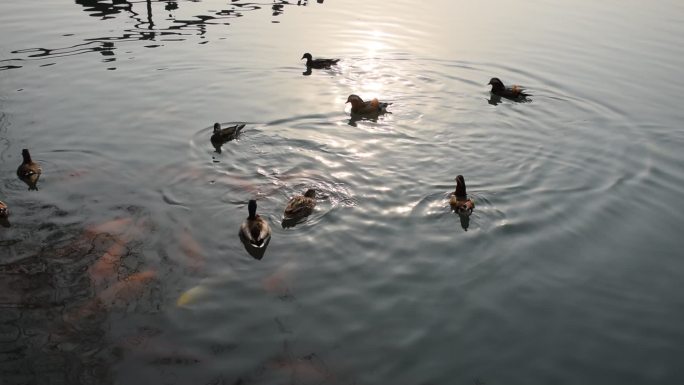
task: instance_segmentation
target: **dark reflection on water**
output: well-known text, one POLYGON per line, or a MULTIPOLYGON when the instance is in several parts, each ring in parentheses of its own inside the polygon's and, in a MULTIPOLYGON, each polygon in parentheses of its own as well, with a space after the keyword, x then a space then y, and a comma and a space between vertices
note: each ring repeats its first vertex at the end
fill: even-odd
MULTIPOLYGON (((75 3, 83 7, 85 12, 90 16, 104 20, 114 19, 119 16, 124 16, 134 21, 134 28, 126 29, 119 35, 95 38, 87 38, 85 43, 56 48, 25 48, 12 50, 11 53, 18 57, 6 58, 0 58, 0 70, 18 69, 23 67, 20 63, 27 61, 76 55, 92 52, 98 52, 104 56, 114 55, 115 42, 125 42, 137 40, 162 41, 186 41, 188 33, 202 38, 206 34, 208 25, 230 25, 229 20, 242 17, 251 12, 270 6, 274 17, 283 14, 287 6, 307 6, 309 1, 299 1, 293 4, 285 0, 273 1, 273 3, 260 3, 231 1, 226 9, 214 10, 211 14, 201 15, 193 15, 192 19, 177 18, 174 13, 182 9, 182 3, 190 4, 200 2, 191 0, 176 1, 148 0, 135 1, 123 0, 106 1, 102 0, 75 0, 75 3), (164 20, 168 25, 164 27, 157 27, 161 22, 155 22, 160 16, 161 9, 156 4, 164 4, 163 10, 168 12, 164 20), (137 5, 145 3, 144 11, 137 5)), ((156 48, 162 45, 147 45, 148 48, 156 48)), ((116 61, 111 58, 103 61, 116 61)), ((206 44, 205 40, 198 44, 206 44)))
POLYGON ((457 213, 455 214, 459 216, 461 226, 465 232, 466 231, 467 231, 470 224, 470 215, 461 213, 457 213))

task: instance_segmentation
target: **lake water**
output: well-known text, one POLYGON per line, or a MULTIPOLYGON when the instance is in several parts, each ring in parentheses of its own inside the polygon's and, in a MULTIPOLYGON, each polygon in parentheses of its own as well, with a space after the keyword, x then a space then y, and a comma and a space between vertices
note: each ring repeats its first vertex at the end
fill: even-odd
POLYGON ((0 199, 10 205, 10 227, 0 227, 0 384, 674 384, 684 382, 684 237, 684 138, 681 70, 684 66, 684 1, 601 1, 323 1, 311 2, 34 0, 0 3, 0 199), (262 260, 251 258, 236 235, 253 197, 274 231, 262 260), (319 193, 317 209, 307 222, 285 229, 279 223, 288 198, 313 186, 319 193), (350 119, 348 94, 394 103, 379 119, 350 119), (461 173, 477 206, 468 221, 451 212, 447 199, 461 173), (523 84, 532 95, 526 104, 492 98, 487 83, 495 75, 508 84, 523 84), (216 152, 209 140, 213 123, 246 122, 242 136, 216 152), (15 175, 25 147, 44 170, 35 192, 15 175), (302 53, 342 59, 337 67, 306 74, 302 53))

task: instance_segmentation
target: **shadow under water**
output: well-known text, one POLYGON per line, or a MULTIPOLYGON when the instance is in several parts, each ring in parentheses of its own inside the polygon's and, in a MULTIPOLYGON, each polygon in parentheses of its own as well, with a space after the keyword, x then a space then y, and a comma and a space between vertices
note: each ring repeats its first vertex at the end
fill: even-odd
POLYGON ((60 230, 51 231, 51 240, 37 251, 24 255, 31 245, 23 245, 28 241, 20 240, 0 245, 1 254, 7 256, 19 254, 18 258, 1 258, 0 265, 0 342, 3 356, 0 372, 1 383, 54 383, 91 384, 112 382, 110 369, 120 355, 111 343, 109 319, 117 314, 136 314, 150 321, 158 312, 161 299, 156 274, 144 261, 139 235, 135 236, 128 231, 132 221, 120 219, 82 230, 77 226, 60 226, 60 230))

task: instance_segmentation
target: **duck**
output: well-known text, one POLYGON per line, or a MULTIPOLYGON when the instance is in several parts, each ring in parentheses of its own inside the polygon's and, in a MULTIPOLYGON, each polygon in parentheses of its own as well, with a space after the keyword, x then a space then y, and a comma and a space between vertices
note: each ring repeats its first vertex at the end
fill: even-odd
POLYGON ((376 98, 369 101, 365 101, 357 95, 351 93, 348 98, 345 104, 350 102, 352 106, 351 111, 352 114, 361 115, 366 115, 381 114, 387 112, 387 107, 393 103, 381 102, 376 98))
POLYGON ((323 69, 327 69, 336 64, 341 59, 322 59, 324 58, 313 59, 311 53, 305 53, 300 60, 305 59, 307 60, 306 64, 307 68, 323 69))
POLYGON ((0 201, 0 226, 5 227, 7 228, 11 226, 11 225, 8 218, 9 216, 9 210, 7 206, 4 202, 0 201))
POLYGON ((524 99, 530 95, 525 92, 523 87, 516 85, 510 87, 506 87, 502 81, 498 78, 494 77, 495 78, 491 78, 488 84, 492 86, 491 93, 495 95, 515 100, 520 100, 524 99))
POLYGON ((215 123, 213 127, 213 133, 211 139, 212 143, 224 143, 236 139, 239 135, 241 131, 245 126, 245 124, 238 124, 225 128, 221 128, 220 123, 215 123))
POLYGON ((0 201, 0 219, 4 219, 8 217, 9 215, 9 210, 7 204, 3 203, 5 202, 0 201))
POLYGON ((37 162, 32 161, 31 156, 28 149, 23 149, 22 152, 23 161, 21 165, 17 168, 17 176, 29 186, 29 190, 38 190, 36 185, 41 174, 42 170, 40 166, 37 162))
POLYGON ((460 214, 470 215, 474 209, 475 205, 473 201, 467 197, 466 186, 463 175, 458 175, 455 180, 456 180, 457 184, 455 191, 450 195, 449 202, 452 209, 456 212, 460 214))
POLYGON ((256 200, 250 200, 248 204, 248 210, 249 216, 242 222, 240 229, 240 236, 253 247, 261 248, 266 246, 270 240, 271 234, 271 230, 266 220, 256 214, 257 204, 256 200))
POLYGON ((297 195, 291 198, 284 211, 284 221, 297 221, 306 218, 312 213, 314 208, 316 205, 316 193, 314 189, 309 189, 302 195, 297 195))

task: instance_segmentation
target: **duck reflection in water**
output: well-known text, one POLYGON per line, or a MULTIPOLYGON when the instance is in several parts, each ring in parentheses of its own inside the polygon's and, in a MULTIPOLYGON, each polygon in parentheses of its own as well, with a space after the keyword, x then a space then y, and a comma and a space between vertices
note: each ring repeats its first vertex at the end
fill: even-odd
MULTIPOLYGON (((354 114, 350 116, 350 118, 347 124, 353 127, 357 127, 357 122, 360 121, 369 121, 375 123, 379 122, 378 121, 378 116, 373 116, 371 117, 359 115, 354 115, 354 114)), ((387 112, 390 113, 392 112, 387 112)))
POLYGON ((460 223, 464 231, 467 231, 469 226, 470 216, 466 214, 458 213, 457 214, 459 215, 460 223))
POLYGON ((248 204, 248 216, 241 225, 239 233, 240 238, 247 252, 254 258, 258 260, 262 259, 264 255, 271 238, 271 229, 265 219, 256 214, 257 205, 256 200, 250 200, 248 204))
POLYGON ((490 98, 488 99, 488 103, 495 106, 499 104, 502 100, 501 96, 497 95, 492 93, 491 95, 490 93, 490 98))
POLYGON ((27 184, 30 190, 37 190, 37 183, 42 172, 40 165, 36 162, 32 161, 32 159, 28 149, 23 149, 22 152, 23 161, 21 165, 17 168, 17 174, 18 178, 27 184))

